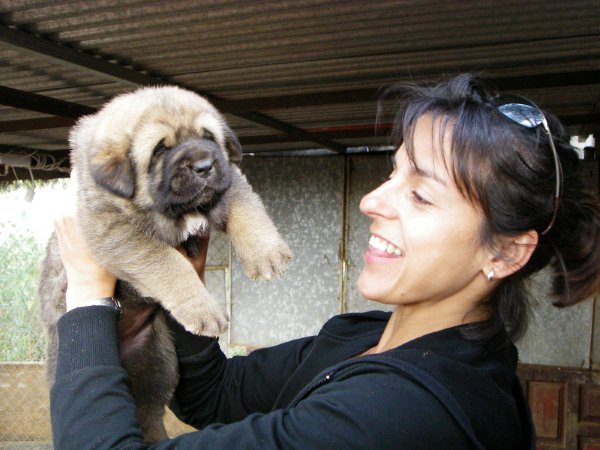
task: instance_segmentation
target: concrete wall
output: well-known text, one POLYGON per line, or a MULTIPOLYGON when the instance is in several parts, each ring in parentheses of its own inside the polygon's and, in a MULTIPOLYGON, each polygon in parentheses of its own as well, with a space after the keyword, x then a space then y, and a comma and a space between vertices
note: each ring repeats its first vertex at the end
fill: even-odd
MULTIPOLYGON (((224 344, 229 343, 232 350, 272 345, 287 340, 316 333, 328 318, 341 312, 379 309, 380 305, 364 300, 356 290, 355 282, 362 266, 362 253, 368 241, 368 220, 359 213, 358 206, 361 197, 380 183, 390 173, 387 158, 382 155, 355 155, 346 160, 342 156, 304 157, 248 157, 244 160, 243 169, 254 188, 262 197, 274 220, 292 248, 294 258, 282 278, 269 282, 248 280, 232 257, 231 270, 223 266, 209 273, 208 285, 230 308, 232 323, 230 333, 224 344)), ((577 306, 560 310, 553 307, 546 293, 546 277, 542 274, 532 282, 532 291, 535 301, 531 326, 526 336, 518 343, 521 361, 525 363, 575 367, 579 368, 600 367, 600 326, 599 301, 594 299, 577 306)), ((216 254, 212 247, 228 248, 224 236, 214 236, 210 254, 216 254)), ((228 261, 212 262, 218 266, 228 261)))

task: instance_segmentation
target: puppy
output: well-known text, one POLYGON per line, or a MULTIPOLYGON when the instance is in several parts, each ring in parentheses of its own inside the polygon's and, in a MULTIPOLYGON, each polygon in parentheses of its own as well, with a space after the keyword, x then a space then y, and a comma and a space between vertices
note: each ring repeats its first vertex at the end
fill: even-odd
MULTIPOLYGON (((292 254, 268 215, 261 201, 240 170, 241 152, 240 144, 220 113, 204 98, 192 92, 171 86, 144 88, 116 97, 95 114, 80 119, 70 133, 71 161, 78 184, 78 218, 84 239, 98 262, 118 277, 116 296, 124 305, 158 303, 191 333, 215 336, 225 331, 229 322, 226 312, 209 293, 190 264, 174 247, 182 244, 190 254, 197 253, 200 240, 214 230, 221 230, 227 233, 246 274, 252 278, 270 279, 282 273, 292 254)), ((178 378, 175 350, 162 311, 154 317, 152 335, 146 347, 122 357, 124 367, 129 371, 140 424, 146 440, 152 442, 167 438, 163 423, 164 408, 173 394, 178 378)), ((50 238, 42 267, 38 289, 43 320, 47 330, 47 362, 49 384, 54 382, 57 348, 56 323, 65 310, 66 277, 60 258, 55 235, 50 238)))

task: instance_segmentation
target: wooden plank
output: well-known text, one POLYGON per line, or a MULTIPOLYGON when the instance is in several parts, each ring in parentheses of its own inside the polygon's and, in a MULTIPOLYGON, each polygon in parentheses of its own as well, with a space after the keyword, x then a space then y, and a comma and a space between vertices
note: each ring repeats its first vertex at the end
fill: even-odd
POLYGON ((538 438, 544 439, 559 443, 563 441, 565 434, 565 403, 566 385, 562 383, 545 382, 531 381, 529 387, 529 402, 538 438))

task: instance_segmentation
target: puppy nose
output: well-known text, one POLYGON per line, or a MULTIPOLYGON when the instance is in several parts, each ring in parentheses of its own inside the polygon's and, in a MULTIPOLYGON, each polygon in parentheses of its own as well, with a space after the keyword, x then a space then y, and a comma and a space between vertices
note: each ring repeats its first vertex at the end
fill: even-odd
POLYGON ((213 166, 213 161, 214 160, 206 158, 208 159, 202 159, 195 162, 191 165, 192 170, 200 175, 204 175, 205 176, 209 173, 213 166))

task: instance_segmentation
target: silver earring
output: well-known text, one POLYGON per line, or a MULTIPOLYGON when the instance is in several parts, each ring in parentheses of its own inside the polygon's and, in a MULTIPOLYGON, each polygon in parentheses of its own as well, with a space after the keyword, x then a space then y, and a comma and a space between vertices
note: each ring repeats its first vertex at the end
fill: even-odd
POLYGON ((486 274, 486 277, 488 281, 492 281, 494 278, 494 272, 495 271, 491 270, 486 274))

